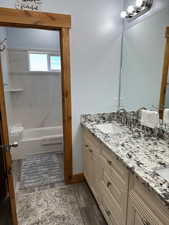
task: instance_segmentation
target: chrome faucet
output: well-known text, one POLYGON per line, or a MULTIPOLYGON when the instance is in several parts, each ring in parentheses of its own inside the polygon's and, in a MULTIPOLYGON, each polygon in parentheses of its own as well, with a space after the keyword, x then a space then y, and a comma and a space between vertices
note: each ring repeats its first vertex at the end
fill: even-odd
POLYGON ((124 108, 122 108, 117 111, 117 116, 116 121, 122 123, 124 125, 125 125, 127 112, 124 108))

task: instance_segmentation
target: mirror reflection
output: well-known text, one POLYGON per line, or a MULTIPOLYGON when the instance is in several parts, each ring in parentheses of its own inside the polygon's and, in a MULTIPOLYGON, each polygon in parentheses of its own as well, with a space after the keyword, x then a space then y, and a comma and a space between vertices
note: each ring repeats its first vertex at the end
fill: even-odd
MULTIPOLYGON (((136 24, 125 20, 123 41, 122 58, 121 88, 121 106, 129 110, 136 110, 141 107, 145 107, 151 109, 158 109, 160 104, 160 94, 163 75, 163 71, 164 57, 166 45, 166 39, 165 35, 166 27, 169 26, 169 8, 165 8, 151 16, 145 18, 141 21, 136 24)), ((165 104, 166 107, 169 107, 169 97, 166 97, 165 104)), ((166 90, 166 96, 169 96, 168 83, 167 81, 166 90)))

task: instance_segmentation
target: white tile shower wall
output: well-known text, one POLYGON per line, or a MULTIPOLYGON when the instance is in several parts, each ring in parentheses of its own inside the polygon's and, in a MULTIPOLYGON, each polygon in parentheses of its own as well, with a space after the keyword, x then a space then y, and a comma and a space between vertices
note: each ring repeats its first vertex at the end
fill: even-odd
POLYGON ((28 58, 27 51, 19 50, 9 50, 9 58, 10 74, 11 84, 12 88, 17 89, 23 89, 23 91, 12 94, 12 105, 14 117, 14 123, 23 125, 25 129, 30 128, 49 127, 54 126, 58 126, 62 124, 62 110, 61 87, 61 73, 35 72, 28 72, 28 58))

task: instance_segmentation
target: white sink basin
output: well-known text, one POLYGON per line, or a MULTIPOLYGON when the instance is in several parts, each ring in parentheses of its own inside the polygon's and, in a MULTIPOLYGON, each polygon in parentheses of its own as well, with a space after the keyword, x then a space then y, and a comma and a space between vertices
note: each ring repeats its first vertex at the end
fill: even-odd
POLYGON ((98 129, 102 132, 108 134, 117 134, 122 132, 124 130, 120 128, 120 127, 115 125, 111 123, 106 123, 108 124, 101 124, 95 125, 97 129, 98 129))
POLYGON ((169 167, 165 168, 156 170, 157 175, 158 174, 163 178, 169 182, 169 167))

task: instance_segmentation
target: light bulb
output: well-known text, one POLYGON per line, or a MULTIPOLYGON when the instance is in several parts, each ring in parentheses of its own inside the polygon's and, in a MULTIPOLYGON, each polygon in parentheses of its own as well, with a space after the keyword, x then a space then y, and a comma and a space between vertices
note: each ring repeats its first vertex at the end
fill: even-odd
POLYGON ((125 17, 126 19, 127 13, 126 11, 121 11, 120 16, 122 16, 120 17, 124 19, 125 17))
POLYGON ((130 14, 132 14, 135 10, 133 6, 131 5, 127 8, 127 12, 130 14))
POLYGON ((136 0, 136 7, 140 7, 139 8, 143 6, 144 0, 136 0))

